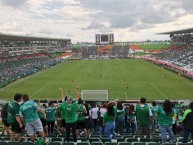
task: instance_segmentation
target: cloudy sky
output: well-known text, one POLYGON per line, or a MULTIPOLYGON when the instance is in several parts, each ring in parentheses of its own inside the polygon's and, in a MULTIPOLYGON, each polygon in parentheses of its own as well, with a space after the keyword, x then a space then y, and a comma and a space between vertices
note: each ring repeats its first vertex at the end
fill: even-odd
POLYGON ((155 35, 155 33, 188 28, 193 28, 193 0, 0 0, 0 32, 2 33, 26 35, 63 38, 71 38, 73 43, 80 42, 95 42, 95 34, 102 33, 115 33, 115 41, 140 41, 149 39, 152 40, 164 40, 170 38, 166 35, 155 35))

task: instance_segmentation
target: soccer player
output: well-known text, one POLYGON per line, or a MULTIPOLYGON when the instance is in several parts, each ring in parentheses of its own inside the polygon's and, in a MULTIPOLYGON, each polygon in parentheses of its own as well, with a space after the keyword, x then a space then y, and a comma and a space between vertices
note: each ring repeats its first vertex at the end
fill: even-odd
POLYGON ((34 141, 34 137, 35 131, 39 132, 39 135, 46 140, 45 138, 45 134, 44 133, 42 124, 38 116, 38 115, 37 111, 42 112, 40 113, 44 114, 44 118, 46 118, 46 115, 43 109, 40 108, 34 101, 30 101, 28 95, 25 94, 23 95, 22 96, 24 103, 20 108, 19 110, 20 114, 19 112, 22 121, 24 122, 24 119, 26 124, 27 133, 30 137, 30 139, 33 143, 34 141))
POLYGON ((17 134, 17 141, 20 142, 21 142, 21 134, 23 125, 19 116, 19 107, 20 107, 19 103, 22 99, 22 94, 18 93, 19 94, 15 94, 14 99, 14 100, 9 102, 7 109, 8 116, 7 117, 7 121, 10 125, 11 123, 11 128, 10 141, 13 141, 15 133, 17 134))

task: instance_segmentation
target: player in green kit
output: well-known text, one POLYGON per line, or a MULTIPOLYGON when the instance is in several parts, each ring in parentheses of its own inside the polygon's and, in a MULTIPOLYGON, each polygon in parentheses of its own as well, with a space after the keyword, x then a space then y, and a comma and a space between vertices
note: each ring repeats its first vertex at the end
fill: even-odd
MULTIPOLYGON (((73 103, 73 100, 69 95, 66 99, 66 101, 63 101, 60 107, 61 114, 62 113, 64 113, 66 125, 66 138, 67 142, 69 142, 70 136, 70 129, 72 130, 73 138, 74 142, 77 142, 76 133, 77 124, 78 116, 76 112, 78 107, 78 105, 77 101, 74 101, 73 103)), ((63 91, 63 90, 59 88, 59 89, 61 92, 62 98, 64 98, 63 91)), ((78 95, 77 100, 79 99, 79 92, 78 95)))
POLYGON ((43 138, 45 138, 45 134, 44 133, 42 124, 38 116, 38 115, 37 111, 42 113, 43 115, 44 113, 44 118, 46 118, 46 114, 45 114, 44 110, 41 109, 34 101, 30 101, 28 95, 25 94, 23 95, 22 96, 24 103, 20 108, 19 113, 20 111, 20 116, 23 122, 24 122, 24 119, 26 124, 27 133, 30 137, 30 139, 33 143, 34 141, 34 137, 35 131, 39 132, 40 136, 43 138))

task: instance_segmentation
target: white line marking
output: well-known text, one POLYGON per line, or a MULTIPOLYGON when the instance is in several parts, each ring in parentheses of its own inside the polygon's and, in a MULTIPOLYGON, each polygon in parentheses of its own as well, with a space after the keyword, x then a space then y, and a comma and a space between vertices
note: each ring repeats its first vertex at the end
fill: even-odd
POLYGON ((127 93, 125 92, 126 100, 127 98, 127 93))
POLYGON ((149 83, 163 96, 167 99, 169 98, 160 90, 151 82, 149 83))
POLYGON ((41 88, 33 94, 29 97, 32 97, 44 89, 49 85, 49 83, 47 84, 43 87, 41 88))

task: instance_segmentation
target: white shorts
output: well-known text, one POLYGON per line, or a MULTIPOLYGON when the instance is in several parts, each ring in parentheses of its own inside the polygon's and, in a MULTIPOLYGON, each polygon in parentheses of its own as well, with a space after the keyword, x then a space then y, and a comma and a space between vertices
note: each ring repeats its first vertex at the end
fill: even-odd
POLYGON ((26 123, 27 134, 30 136, 34 134, 36 130, 38 132, 43 131, 42 121, 41 123, 40 119, 38 119, 34 121, 29 123, 26 123))

